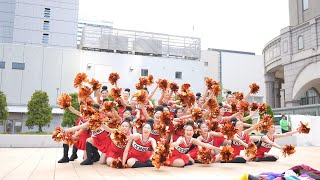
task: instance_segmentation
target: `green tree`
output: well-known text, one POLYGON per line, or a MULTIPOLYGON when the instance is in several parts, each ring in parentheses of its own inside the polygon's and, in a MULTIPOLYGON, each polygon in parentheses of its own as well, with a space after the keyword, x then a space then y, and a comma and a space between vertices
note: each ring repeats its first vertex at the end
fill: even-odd
POLYGON ((50 123, 52 119, 52 107, 50 107, 49 102, 49 98, 46 92, 40 91, 36 91, 32 96, 30 101, 28 103, 28 110, 27 114, 28 118, 26 121, 26 125, 29 129, 35 127, 33 126, 38 126, 38 132, 42 132, 42 127, 50 124, 50 123))
MULTIPOLYGON (((267 106, 267 110, 265 114, 267 114, 271 115, 272 118, 274 118, 274 114, 270 106, 268 104, 267 106)), ((260 120, 262 118, 263 114, 260 114, 260 120)))
POLYGON ((1 91, 0 92, 0 121, 4 122, 3 123, 4 133, 6 132, 6 121, 9 115, 7 107, 7 103, 5 94, 1 91))
MULTIPOLYGON (((69 109, 65 109, 64 111, 62 123, 61 125, 64 127, 68 127, 75 126, 76 121, 79 117, 71 112, 69 109)), ((70 93, 72 94, 68 94, 72 97, 71 106, 77 110, 80 111, 80 106, 78 102, 78 94, 76 93, 70 93)))

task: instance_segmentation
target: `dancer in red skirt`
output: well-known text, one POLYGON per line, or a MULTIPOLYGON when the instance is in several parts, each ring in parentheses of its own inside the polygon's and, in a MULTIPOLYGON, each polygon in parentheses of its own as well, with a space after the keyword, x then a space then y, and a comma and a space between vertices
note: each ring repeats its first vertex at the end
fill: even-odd
POLYGON ((183 167, 186 165, 190 165, 194 163, 194 159, 188 153, 188 152, 193 144, 195 145, 214 150, 219 151, 219 148, 213 146, 209 144, 204 143, 192 137, 194 133, 194 122, 192 121, 188 121, 185 126, 185 135, 178 138, 176 142, 172 143, 171 145, 174 149, 171 156, 170 157, 170 166, 179 167, 183 167))
POLYGON ((289 132, 282 134, 275 134, 275 128, 273 124, 270 129, 268 131, 266 135, 262 137, 259 143, 257 151, 256 160, 255 160, 256 162, 265 161, 276 161, 280 158, 279 157, 278 155, 268 154, 268 153, 272 147, 278 148, 279 149, 284 149, 273 141, 277 138, 287 137, 297 133, 300 131, 300 126, 297 130, 290 132, 289 132))
POLYGON ((150 133, 153 129, 153 120, 147 120, 145 124, 143 126, 142 134, 138 134, 138 133, 131 135, 126 146, 125 150, 123 154, 123 164, 124 166, 127 162, 128 167, 136 168, 143 167, 152 167, 151 157, 152 153, 149 149, 156 149, 157 144, 156 143, 155 139, 152 138, 150 133))
MULTIPOLYGON (((114 160, 114 159, 121 158, 123 157, 123 153, 125 149, 126 146, 121 146, 116 143, 117 142, 111 141, 108 151, 105 153, 106 161, 107 165, 110 166, 114 160)), ((131 126, 130 121, 127 117, 124 121, 123 120, 119 129, 114 129, 107 127, 109 126, 104 126, 104 129, 111 134, 116 131, 121 131, 126 132, 127 137, 130 137, 131 133, 131 126)))

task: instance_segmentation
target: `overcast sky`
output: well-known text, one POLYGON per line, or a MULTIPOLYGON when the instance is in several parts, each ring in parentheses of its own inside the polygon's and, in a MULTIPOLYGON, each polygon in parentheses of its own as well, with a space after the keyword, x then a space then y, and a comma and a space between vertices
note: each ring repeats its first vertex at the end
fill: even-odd
POLYGON ((118 28, 170 34, 200 37, 202 42, 202 49, 213 48, 254 52, 257 54, 261 54, 265 44, 272 39, 280 34, 280 29, 287 27, 289 23, 288 0, 186 0, 98 0, 80 0, 80 12, 79 17, 82 19, 90 19, 112 21, 114 26, 118 28))

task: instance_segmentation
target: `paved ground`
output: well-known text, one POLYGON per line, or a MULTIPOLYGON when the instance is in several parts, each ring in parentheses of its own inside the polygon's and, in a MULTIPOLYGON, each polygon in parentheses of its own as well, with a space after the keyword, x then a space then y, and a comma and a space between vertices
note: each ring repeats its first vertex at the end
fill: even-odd
MULTIPOLYGON (((320 147, 298 147, 295 154, 288 158, 282 158, 277 162, 273 162, 261 163, 251 162, 244 164, 222 164, 218 163, 209 165, 194 165, 183 168, 163 167, 159 170, 152 168, 128 169, 114 169, 105 165, 95 164, 91 166, 80 166, 81 159, 79 159, 73 162, 64 164, 58 164, 57 161, 62 157, 62 148, 0 148, 0 155, 1 159, 0 168, 0 179, 15 179, 19 180, 28 179, 37 179, 44 180, 57 179, 61 180, 84 179, 88 180, 101 179, 130 179, 167 180, 171 179, 178 180, 184 180, 193 178, 210 179, 232 179, 244 173, 256 174, 267 171, 282 172, 293 166, 300 164, 306 164, 316 169, 320 170, 320 147)), ((275 153, 281 154, 278 150, 271 150, 275 153)), ((82 153, 78 151, 78 155, 82 156, 82 153)))

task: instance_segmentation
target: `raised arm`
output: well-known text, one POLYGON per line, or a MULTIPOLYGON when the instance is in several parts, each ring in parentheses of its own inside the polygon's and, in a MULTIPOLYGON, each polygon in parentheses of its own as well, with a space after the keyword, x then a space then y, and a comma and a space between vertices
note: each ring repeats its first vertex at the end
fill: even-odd
POLYGON ((80 117, 81 115, 81 113, 74 108, 75 107, 69 106, 68 109, 74 114, 80 117))
POLYGON ((120 121, 122 121, 122 119, 118 113, 114 108, 112 108, 112 112, 114 116, 115 117, 120 121))
POLYGON ((70 132, 75 131, 86 128, 89 126, 89 122, 87 120, 87 122, 82 124, 78 126, 76 126, 69 128, 65 129, 65 132, 70 132))
POLYGON ((144 104, 141 103, 141 105, 140 103, 141 109, 143 113, 143 114, 146 118, 148 121, 148 119, 152 119, 149 115, 144 104))
POLYGON ((160 97, 158 101, 158 105, 162 105, 163 104, 163 100, 166 92, 164 91, 166 90, 163 90, 160 97))
POLYGON ((203 147, 213 150, 219 152, 220 150, 220 149, 207 143, 204 143, 200 141, 197 139, 193 139, 193 144, 203 147))
POLYGON ((258 122, 257 123, 253 125, 249 128, 245 130, 244 131, 245 135, 246 133, 247 135, 258 127, 264 122, 260 121, 258 122))
POLYGON ((148 97, 149 100, 151 100, 155 93, 158 88, 158 84, 157 83, 156 87, 148 97))
POLYGON ((250 90, 249 88, 249 92, 244 96, 243 100, 246 100, 250 95, 251 88, 250 90))
POLYGON ((183 139, 180 137, 176 140, 176 141, 170 144, 171 145, 169 146, 174 148, 179 146, 179 144, 181 144, 183 139))
POLYGON ((294 134, 299 132, 299 130, 294 130, 296 131, 293 131, 281 134, 274 134, 274 137, 277 138, 285 137, 292 136, 294 134))
POLYGON ((262 141, 273 146, 274 147, 280 149, 282 149, 281 146, 280 146, 274 142, 271 141, 267 136, 263 136, 262 139, 262 141))
POLYGON ((258 110, 257 110, 255 111, 254 111, 249 115, 245 117, 242 117, 241 120, 242 122, 246 121, 251 118, 256 114, 258 110))
POLYGON ((133 141, 133 139, 135 135, 134 133, 134 135, 130 135, 129 138, 128 142, 124 151, 122 161, 123 166, 125 166, 127 160, 128 154, 129 151, 133 141))

